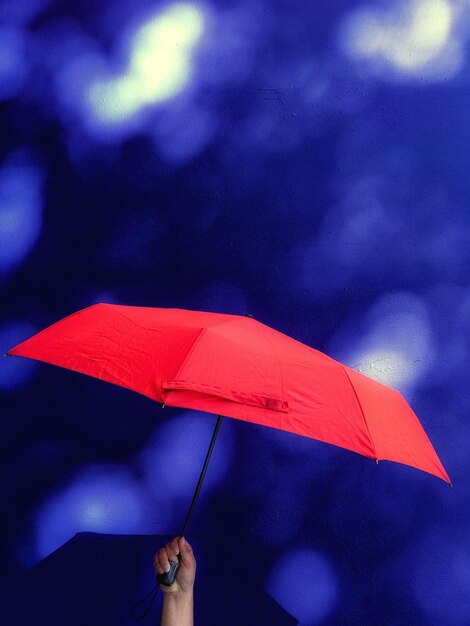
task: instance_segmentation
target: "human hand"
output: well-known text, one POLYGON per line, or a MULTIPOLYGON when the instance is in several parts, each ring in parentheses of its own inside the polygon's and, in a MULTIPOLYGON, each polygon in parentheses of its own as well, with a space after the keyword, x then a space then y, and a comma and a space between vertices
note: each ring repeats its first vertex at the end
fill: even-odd
POLYGON ((194 584, 196 568, 196 561, 191 547, 184 537, 177 537, 160 549, 154 556, 154 566, 156 574, 160 574, 167 573, 170 569, 170 561, 178 561, 178 553, 180 556, 180 566, 174 582, 171 586, 164 585, 160 585, 160 589, 165 593, 174 594, 192 594, 194 584))

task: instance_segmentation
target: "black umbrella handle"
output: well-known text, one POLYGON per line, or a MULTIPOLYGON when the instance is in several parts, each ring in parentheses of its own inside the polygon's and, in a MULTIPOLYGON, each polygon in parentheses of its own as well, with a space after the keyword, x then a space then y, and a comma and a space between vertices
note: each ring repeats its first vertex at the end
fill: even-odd
POLYGON ((157 574, 156 578, 159 585, 172 586, 176 578, 177 573, 180 567, 181 559, 180 553, 177 555, 178 561, 170 561, 170 569, 168 572, 161 574, 157 574))

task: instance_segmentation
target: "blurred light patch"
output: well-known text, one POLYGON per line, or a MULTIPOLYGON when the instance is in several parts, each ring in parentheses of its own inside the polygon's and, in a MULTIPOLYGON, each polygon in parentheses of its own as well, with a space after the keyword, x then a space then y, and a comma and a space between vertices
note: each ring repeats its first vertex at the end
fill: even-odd
POLYGON ((0 169, 0 273, 9 273, 19 265, 31 251, 40 234, 42 225, 43 193, 43 172, 35 163, 26 150, 19 150, 9 156, 0 169))
POLYGON ((28 67, 25 56, 25 33, 21 29, 4 25, 0 25, 0 101, 9 98, 16 96, 23 85, 27 72, 28 67))
POLYGON ((32 375, 38 363, 28 358, 3 356, 8 350, 35 334, 36 330, 29 322, 18 320, 6 323, 3 323, 0 329, 0 390, 8 391, 22 385, 28 381, 32 375))
POLYGON ((97 120, 104 124, 117 124, 133 116, 147 106, 165 101, 179 93, 187 86, 192 74, 192 55, 194 47, 202 35, 204 27, 203 13, 194 5, 187 3, 178 3, 171 6, 159 15, 149 20, 133 34, 127 71, 123 74, 111 79, 97 81, 89 87, 88 102, 97 120))
POLYGON ((144 495, 138 483, 127 469, 114 465, 96 465, 87 468, 76 475, 68 486, 58 491, 42 504, 36 516, 36 539, 35 552, 38 559, 43 558, 55 550, 77 533, 83 531, 106 533, 137 533, 147 531, 144 523, 145 513, 144 495))
POLYGON ((437 283, 425 295, 426 306, 431 316, 435 346, 435 357, 431 373, 433 386, 444 385, 449 389, 449 393, 453 396, 452 387, 461 385, 461 375, 470 375, 470 343, 469 339, 470 325, 469 321, 470 317, 469 297, 470 291, 464 287, 448 283, 437 283))
POLYGON ((363 72, 367 62, 367 71, 386 77, 411 77, 441 80, 455 76, 462 67, 463 57, 463 42, 452 32, 457 16, 457 6, 445 0, 413 0, 405 2, 400 0, 387 8, 361 7, 354 10, 342 25, 339 32, 339 40, 341 48, 352 60, 357 61, 359 71, 363 72))
MULTIPOLYGON (((187 411, 182 416, 171 418, 158 428, 153 438, 139 456, 139 465, 143 474, 143 480, 149 492, 168 506, 172 499, 180 499, 184 510, 188 507, 198 479, 216 421, 216 415, 187 411)), ((202 500, 209 491, 222 483, 231 465, 233 457, 233 443, 227 418, 221 426, 200 497, 202 500)))
POLYGON ((460 386, 460 376, 467 377, 470 373, 470 288, 448 283, 441 283, 434 286, 426 295, 429 309, 434 322, 438 356, 433 372, 434 383, 443 382, 451 386, 460 386), (441 367, 441 363, 446 363, 446 368, 441 367))
POLYGON ((390 211, 384 204, 382 197, 396 190, 390 189, 387 178, 371 173, 360 178, 350 185, 340 206, 327 217, 320 241, 321 245, 330 246, 330 252, 341 264, 359 266, 369 259, 375 263, 379 263, 378 254, 385 244, 394 242, 400 231, 401 224, 400 216, 390 211))
POLYGON ((227 5, 224 9, 219 4, 217 17, 210 15, 207 21, 207 35, 201 42, 198 52, 200 63, 202 82, 208 87, 221 87, 236 83, 241 83, 245 81, 256 67, 256 48, 269 37, 272 29, 273 14, 271 6, 262 0, 243 1, 227 5))
POLYGON ((157 126, 154 136, 156 146, 159 153, 166 162, 174 164, 182 164, 190 161, 207 147, 217 131, 217 115, 208 108, 203 108, 189 103, 185 106, 174 106, 168 108, 157 126))
MULTIPOLYGON (((281 275, 287 274, 291 279, 286 285, 287 289, 305 298, 322 299, 332 298, 342 289, 351 284, 354 273, 354 267, 352 263, 341 265, 336 262, 335 251, 340 247, 337 242, 323 243, 321 234, 319 240, 297 246, 288 254, 287 261, 288 272, 286 272, 285 261, 282 259, 282 264, 278 271, 281 275)), ((328 234, 325 238, 330 238, 328 234)))
POLYGON ((470 587, 470 540, 467 532, 463 538, 460 532, 456 537, 449 528, 437 527, 429 532, 408 561, 412 574, 411 580, 415 599, 420 607, 432 624, 445 623, 455 626, 467 626, 470 622, 470 604, 468 600, 468 591, 470 587))
MULTIPOLYGON (((84 95, 88 90, 90 83, 106 73, 108 64, 98 41, 85 30, 84 25, 68 16, 56 16, 39 27, 30 37, 31 56, 38 62, 38 68, 46 79, 33 83, 39 99, 45 102, 49 115, 60 119, 67 133, 64 138, 68 142, 71 153, 85 151, 89 146, 89 138, 83 131, 82 125, 92 131, 96 122, 84 102, 84 95)), ((109 150, 111 159, 113 152, 109 150)))
POLYGON ((435 348, 428 311, 423 301, 414 294, 403 292, 385 296, 361 317, 349 321, 335 333, 328 350, 330 355, 371 378, 401 391, 411 391, 415 383, 426 375, 434 362, 435 348))
MULTIPOLYGON (((388 255, 395 254, 397 237, 402 226, 400 213, 394 205, 394 212, 384 205, 384 197, 390 205, 390 197, 395 200, 395 189, 382 173, 368 172, 344 188, 344 196, 338 204, 332 207, 324 217, 318 233, 312 242, 302 244, 292 251, 288 260, 291 266, 292 279, 289 288, 305 293, 314 298, 331 298, 351 285, 357 273, 373 275, 384 271, 384 266, 389 265, 390 260, 382 251, 391 250, 388 255)), ((338 188, 342 181, 343 172, 338 178, 338 188)))
POLYGON ((334 611, 339 599, 339 586, 336 573, 327 557, 311 549, 297 549, 289 552, 278 561, 270 573, 266 588, 275 600, 300 622, 300 626, 313 626, 321 623, 334 611))
POLYGON ((102 291, 97 296, 95 292, 89 299, 85 300, 91 304, 107 303, 112 304, 119 304, 118 298, 116 298, 112 291, 102 291))

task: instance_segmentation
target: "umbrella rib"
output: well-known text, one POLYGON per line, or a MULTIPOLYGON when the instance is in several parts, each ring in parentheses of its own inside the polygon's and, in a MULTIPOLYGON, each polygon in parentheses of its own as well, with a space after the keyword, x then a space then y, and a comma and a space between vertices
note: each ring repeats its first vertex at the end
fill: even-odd
POLYGON ((363 418, 364 423, 375 455, 375 458, 378 462, 378 457, 376 447, 369 428, 363 409, 355 388, 344 366, 340 364, 341 368, 345 374, 350 385, 352 389, 363 418))

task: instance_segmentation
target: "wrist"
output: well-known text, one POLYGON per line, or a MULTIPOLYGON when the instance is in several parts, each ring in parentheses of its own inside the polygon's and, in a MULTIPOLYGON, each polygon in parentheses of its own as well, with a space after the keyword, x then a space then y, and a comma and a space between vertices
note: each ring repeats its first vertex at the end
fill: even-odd
POLYGON ((193 626, 194 622, 193 613, 193 594, 192 590, 183 590, 179 589, 176 591, 164 594, 163 603, 161 624, 167 626, 180 626, 183 624, 186 626, 193 626))
POLYGON ((187 589, 182 589, 180 588, 174 591, 169 591, 165 592, 164 597, 172 600, 172 602, 184 604, 185 603, 192 603, 193 599, 193 588, 187 589))

